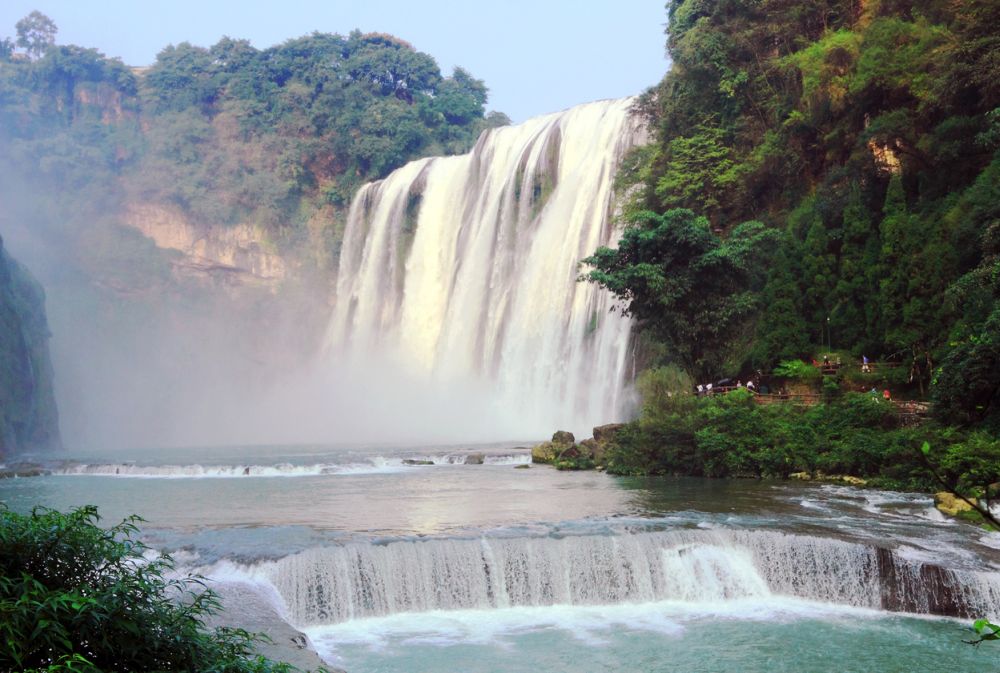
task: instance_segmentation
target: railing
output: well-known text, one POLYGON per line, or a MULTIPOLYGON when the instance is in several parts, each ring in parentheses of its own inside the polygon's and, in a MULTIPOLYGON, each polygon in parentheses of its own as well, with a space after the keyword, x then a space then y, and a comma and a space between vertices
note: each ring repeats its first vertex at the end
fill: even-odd
POLYGON ((754 400, 759 404, 776 404, 787 403, 808 406, 812 406, 817 404, 822 401, 822 396, 818 393, 770 393, 766 394, 756 394, 754 400))

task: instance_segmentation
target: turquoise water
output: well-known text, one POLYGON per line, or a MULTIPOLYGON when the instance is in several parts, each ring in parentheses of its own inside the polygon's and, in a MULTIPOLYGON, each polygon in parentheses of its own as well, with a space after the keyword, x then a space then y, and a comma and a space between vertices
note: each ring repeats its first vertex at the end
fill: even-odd
POLYGON ((663 604, 601 608, 553 608, 403 615, 380 620, 369 620, 307 632, 327 661, 354 673, 443 673, 462 670, 467 673, 509 673, 525 671, 580 673, 620 671, 711 673, 758 673, 905 672, 965 670, 987 670, 997 657, 985 647, 979 650, 961 642, 968 634, 959 623, 895 616, 784 600, 770 603, 732 603, 720 606, 663 604))

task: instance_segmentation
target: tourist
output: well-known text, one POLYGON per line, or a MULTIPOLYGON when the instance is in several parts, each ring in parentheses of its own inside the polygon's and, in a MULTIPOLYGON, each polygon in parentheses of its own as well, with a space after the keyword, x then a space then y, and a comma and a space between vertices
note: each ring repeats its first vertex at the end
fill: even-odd
POLYGON ((866 355, 862 355, 862 364, 861 371, 864 373, 870 373, 871 369, 870 370, 869 360, 866 355))
POLYGON ((886 401, 891 401, 891 394, 889 390, 886 388, 883 392, 883 399, 886 401))
POLYGON ((747 381, 746 387, 747 389, 752 391, 755 389, 755 385, 752 379, 747 381))

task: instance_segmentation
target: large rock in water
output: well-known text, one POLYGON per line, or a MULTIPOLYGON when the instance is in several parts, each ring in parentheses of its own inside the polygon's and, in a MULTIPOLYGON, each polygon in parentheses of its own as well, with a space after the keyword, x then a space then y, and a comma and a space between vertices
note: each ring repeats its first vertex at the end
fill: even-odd
POLYGON ((58 417, 54 395, 52 369, 48 346, 50 334, 44 307, 45 297, 42 287, 26 270, 6 253, 0 238, 0 459, 20 450, 58 448, 60 444, 58 417))
POLYGON ((559 455, 564 447, 563 445, 559 445, 550 441, 544 442, 532 448, 531 453, 533 463, 552 463, 559 455))
POLYGON ((574 457, 579 456, 573 433, 566 431, 558 431, 553 434, 551 441, 540 444, 532 448, 532 462, 537 463, 546 463, 551 464, 556 460, 563 457, 574 457))

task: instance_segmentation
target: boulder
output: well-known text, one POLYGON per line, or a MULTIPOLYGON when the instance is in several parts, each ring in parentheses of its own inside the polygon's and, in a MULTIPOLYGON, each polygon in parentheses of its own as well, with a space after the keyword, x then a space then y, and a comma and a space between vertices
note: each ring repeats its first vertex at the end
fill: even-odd
POLYGON ((537 463, 546 463, 550 464, 559 459, 570 459, 580 457, 579 447, 575 444, 568 444, 553 442, 549 441, 535 446, 532 450, 532 462, 537 463))
POLYGON ((434 465, 434 462, 432 460, 418 459, 405 459, 401 462, 405 465, 414 466, 425 466, 434 465))
POLYGON ((483 453, 473 453, 465 455, 464 465, 483 465, 485 457, 483 453))
POLYGON ((591 458, 596 460, 604 455, 604 447, 595 439, 586 439, 578 444, 578 449, 581 456, 591 458))
MULTIPOLYGON (((963 512, 973 511, 974 507, 967 502, 959 498, 953 493, 943 491, 934 494, 934 501, 937 508, 943 513, 950 516, 958 516, 963 512)), ((971 502, 978 504, 976 498, 970 498, 971 502)))
POLYGON ((564 431, 558 431, 553 434, 551 442, 555 444, 567 445, 571 445, 575 444, 575 437, 572 432, 564 431))
POLYGON ((563 445, 559 445, 552 442, 544 442, 532 448, 531 453, 533 463, 552 463, 558 456, 561 452, 563 445))
POLYGON ((617 423, 616 423, 593 427, 593 439, 600 444, 605 444, 612 441, 616 438, 617 434, 625 424, 617 423))

